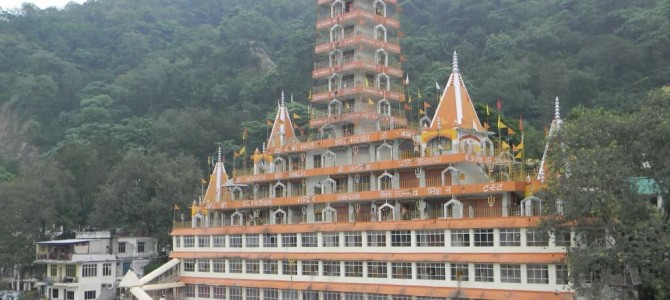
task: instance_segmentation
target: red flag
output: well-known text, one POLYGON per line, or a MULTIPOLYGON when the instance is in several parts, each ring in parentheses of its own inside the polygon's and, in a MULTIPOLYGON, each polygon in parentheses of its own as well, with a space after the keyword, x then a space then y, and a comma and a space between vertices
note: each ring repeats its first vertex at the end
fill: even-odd
POLYGON ((407 110, 411 109, 410 108, 408 104, 406 102, 404 105, 404 109, 407 110))
POLYGON ((500 111, 501 109, 501 102, 499 98, 498 97, 497 104, 497 110, 500 111))
POLYGON ((519 121, 519 126, 518 126, 520 131, 523 132, 523 122, 522 117, 520 114, 519 121))

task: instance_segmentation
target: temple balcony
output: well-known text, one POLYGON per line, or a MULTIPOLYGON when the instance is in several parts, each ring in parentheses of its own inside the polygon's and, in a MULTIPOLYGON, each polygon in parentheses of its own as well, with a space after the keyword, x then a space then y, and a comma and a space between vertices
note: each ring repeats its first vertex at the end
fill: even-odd
POLYGON ((338 65, 333 65, 328 61, 319 62, 314 64, 314 69, 311 76, 315 79, 327 77, 335 73, 340 73, 349 72, 355 70, 364 70, 376 73, 384 73, 390 76, 402 78, 403 76, 403 72, 400 67, 400 63, 390 63, 389 66, 375 62, 374 59, 354 59, 353 57, 343 58, 343 62, 338 65))
POLYGON ((377 14, 368 8, 360 7, 354 7, 349 11, 339 15, 333 16, 330 12, 317 17, 316 28, 318 30, 329 28, 336 24, 354 23, 359 20, 368 21, 374 24, 382 24, 390 28, 398 29, 400 28, 400 24, 398 20, 387 15, 388 16, 377 14))
POLYGON ((333 88, 326 85, 317 86, 313 88, 312 97, 311 102, 322 102, 353 95, 359 95, 398 101, 403 102, 405 101, 404 86, 400 84, 396 84, 392 83, 389 88, 383 87, 377 87, 373 85, 366 85, 365 82, 352 82, 351 84, 338 88, 333 88))
POLYGON ((343 38, 338 40, 332 41, 328 38, 317 39, 315 49, 315 54, 327 53, 335 49, 354 48, 358 46, 369 47, 374 49, 378 49, 382 48, 391 53, 400 54, 401 50, 398 37, 393 37, 387 38, 386 40, 376 39, 367 35, 352 33, 348 34, 345 34, 343 38))
MULTIPOLYGON (((317 128, 329 124, 335 124, 345 122, 357 123, 358 121, 369 120, 375 120, 387 117, 387 123, 392 123, 394 128, 400 128, 407 127, 408 123, 405 111, 398 109, 390 108, 387 114, 380 114, 375 107, 367 104, 355 103, 353 106, 345 107, 340 111, 336 111, 329 109, 323 110, 313 109, 310 113, 310 127, 317 128)), ((343 132, 341 136, 349 136, 361 133, 365 133, 377 131, 375 126, 368 126, 371 128, 354 128, 353 130, 343 132)))

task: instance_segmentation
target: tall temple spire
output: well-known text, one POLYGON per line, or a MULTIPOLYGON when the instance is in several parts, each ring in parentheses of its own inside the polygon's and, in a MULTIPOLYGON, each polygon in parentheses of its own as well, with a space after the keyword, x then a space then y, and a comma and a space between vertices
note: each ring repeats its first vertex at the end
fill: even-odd
POLYGON ((541 161, 540 162, 540 167, 539 167, 537 179, 544 183, 547 170, 547 166, 546 162, 549 150, 550 145, 552 142, 554 135, 556 135, 561 126, 562 122, 560 115, 560 108, 558 95, 555 99, 555 105, 554 118, 551 123, 547 138, 547 140, 541 161))
POLYGON ((476 130, 483 128, 475 110, 474 106, 465 86, 459 70, 457 52, 454 50, 452 58, 452 71, 447 84, 441 96, 429 129, 435 130, 438 126, 438 120, 441 120, 441 126, 448 128, 466 128, 476 130))
POLYGON ((560 120, 560 111, 559 100, 558 95, 555 99, 555 114, 554 119, 556 120, 560 120))
MULTIPOLYGON (((285 102, 285 94, 283 90, 282 90, 280 99, 275 118, 267 143, 267 147, 271 148, 283 146, 289 139, 295 136, 292 120, 285 102)), ((264 146, 263 152, 265 152, 265 148, 264 146)))

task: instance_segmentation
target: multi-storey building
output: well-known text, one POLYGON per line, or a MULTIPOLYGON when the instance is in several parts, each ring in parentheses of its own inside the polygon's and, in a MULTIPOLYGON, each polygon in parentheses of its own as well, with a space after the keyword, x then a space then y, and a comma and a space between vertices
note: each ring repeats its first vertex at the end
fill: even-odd
MULTIPOLYGON (((174 227, 171 271, 177 273, 183 289, 141 289, 137 279, 133 285, 135 297, 146 299, 164 294, 173 299, 320 299, 324 300, 393 299, 568 299, 575 295, 568 289, 565 249, 572 240, 569 233, 545 237, 534 228, 539 220, 539 202, 527 192, 537 186, 536 174, 528 171, 482 126, 460 73, 457 57, 454 52, 452 72, 433 111, 411 124, 401 107, 405 103, 395 0, 318 0, 316 59, 313 75, 315 85, 311 93, 309 131, 295 131, 290 112, 281 100, 266 146, 252 154, 253 169, 237 170, 232 179, 225 170, 220 154, 204 198, 193 204, 191 223, 174 227)), ((153 280, 159 274, 152 274, 144 283, 162 284, 153 280)))
POLYGON ((98 231, 94 232, 79 232, 74 239, 37 242, 36 263, 46 265, 45 284, 42 288, 42 293, 45 298, 54 300, 107 299, 114 299, 118 282, 128 270, 132 269, 138 274, 143 275, 143 268, 154 258, 158 256, 156 239, 148 237, 131 237, 114 235, 107 231, 98 231))

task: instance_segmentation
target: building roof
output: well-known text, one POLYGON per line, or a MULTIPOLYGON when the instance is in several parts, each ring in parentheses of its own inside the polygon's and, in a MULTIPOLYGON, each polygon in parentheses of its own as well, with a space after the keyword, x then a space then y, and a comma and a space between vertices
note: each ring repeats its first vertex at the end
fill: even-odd
POLYGON ((285 104, 284 92, 282 90, 281 99, 278 108, 277 112, 268 141, 268 148, 279 147, 284 143, 295 136, 295 134, 291 118, 288 110, 285 104))
POLYGON ((49 244, 56 245, 75 244, 84 242, 88 242, 91 240, 85 239, 68 239, 64 240, 60 240, 46 241, 36 242, 39 244, 49 244))
POLYGON ((455 127, 473 129, 481 131, 484 130, 477 115, 472 101, 468 93, 458 68, 458 61, 457 54, 454 50, 452 66, 452 73, 449 78, 448 82, 441 96, 432 121, 430 125, 430 130, 443 129, 453 128, 455 127))
POLYGON ((660 189, 658 183, 654 179, 646 177, 634 177, 629 179, 630 182, 636 189, 637 194, 642 195, 646 195, 655 196, 660 194, 660 189))
POLYGON ((212 172, 210 176, 209 184, 205 193, 203 201, 206 202, 216 202, 221 201, 222 192, 221 189, 224 184, 230 179, 225 169, 223 158, 221 153, 221 149, 219 146, 218 153, 218 159, 212 172))

